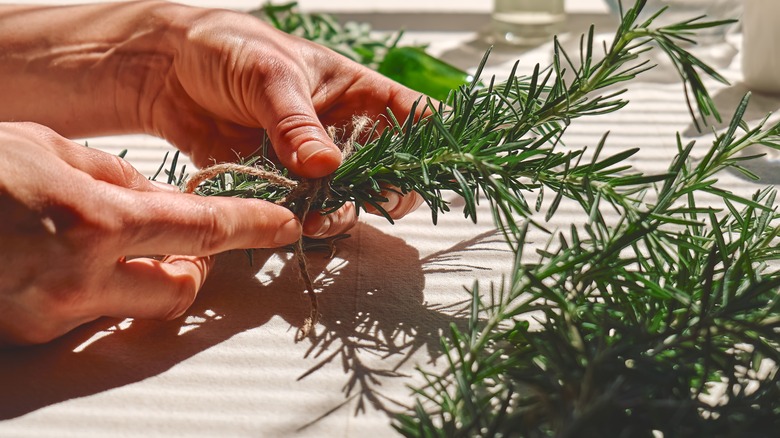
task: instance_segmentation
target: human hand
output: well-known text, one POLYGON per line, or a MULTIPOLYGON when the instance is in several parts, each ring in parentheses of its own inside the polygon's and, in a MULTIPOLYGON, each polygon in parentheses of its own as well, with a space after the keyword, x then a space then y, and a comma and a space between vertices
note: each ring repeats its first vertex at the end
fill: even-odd
POLYGON ((169 319, 178 317, 191 305, 209 270, 212 255, 229 249, 275 247, 289 244, 300 238, 301 226, 289 210, 263 201, 227 198, 207 198, 184 194, 174 188, 150 182, 120 158, 76 144, 39 125, 27 123, 0 123, 0 228, 0 315, 0 343, 40 343, 48 341, 100 316, 169 319), (160 260, 144 256, 152 254, 179 254, 160 260))
MULTIPOLYGON (((413 104, 421 95, 398 84, 321 46, 284 34, 250 16, 227 11, 213 10, 196 17, 182 20, 183 36, 165 82, 148 105, 151 114, 160 115, 146 119, 146 131, 162 136, 190 154, 197 165, 205 165, 213 161, 230 161, 256 152, 262 136, 267 134, 273 146, 274 158, 295 174, 309 178, 323 177, 334 171, 341 162, 341 151, 322 125, 336 127, 350 135, 352 119, 357 113, 382 122, 388 107, 401 121, 407 117, 413 104)), ((320 237, 342 233, 356 222, 355 206, 348 205, 336 213, 324 216, 314 212, 304 221, 304 234, 320 237)), ((383 206, 392 218, 399 219, 423 203, 417 192, 402 196, 390 187, 381 194, 389 200, 383 206)))

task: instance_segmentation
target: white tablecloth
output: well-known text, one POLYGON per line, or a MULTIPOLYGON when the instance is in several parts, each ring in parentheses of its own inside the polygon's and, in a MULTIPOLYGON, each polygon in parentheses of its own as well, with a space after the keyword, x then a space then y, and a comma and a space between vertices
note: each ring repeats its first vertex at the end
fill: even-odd
MULTIPOLYGON (((294 343, 294 333, 309 310, 295 268, 284 253, 256 250, 252 266, 242 252, 224 254, 193 308, 181 320, 166 322, 102 320, 48 345, 0 352, 0 436, 104 437, 109 436, 245 436, 378 437, 394 435, 388 414, 412 402, 409 386, 421 381, 414 367, 441 367, 444 363, 438 338, 452 324, 464 324, 470 288, 477 279, 484 288, 500 283, 511 267, 512 255, 494 229, 486 202, 480 208, 478 226, 464 220, 458 209, 460 202, 453 197, 453 211, 432 227, 428 210, 422 209, 394 225, 366 215, 331 259, 315 255, 312 259, 313 272, 322 272, 321 319, 315 339, 294 343)), ((693 131, 678 80, 662 66, 630 86, 630 105, 619 113, 574 121, 565 139, 570 146, 596 145, 604 132, 612 131, 605 154, 637 146, 642 149, 630 163, 647 172, 662 172, 675 152, 675 131, 681 131, 686 139, 698 139, 704 149, 709 137, 693 131)), ((486 47, 476 40, 476 29, 443 29, 439 24, 436 32, 413 31, 406 34, 407 40, 430 42, 432 51, 459 66, 474 69, 486 47)), ((145 135, 89 139, 89 145, 115 153, 127 147, 127 159, 146 174, 154 173, 169 145, 145 135)), ((729 115, 742 95, 738 54, 727 51, 719 55, 719 67, 735 86, 714 88, 716 100, 725 115, 729 115)), ((521 59, 521 72, 530 72, 534 63, 550 60, 549 44, 529 51, 496 49, 489 66, 489 74, 507 74, 514 59, 521 59)), ((595 20, 600 30, 609 34, 613 20, 598 2, 589 14, 573 13, 564 44, 574 46, 574 35, 595 20)), ((745 194, 777 179, 772 156, 752 166, 767 179, 759 185, 730 174, 722 175, 723 186, 745 194)), ((327 3, 333 10, 360 13, 378 23, 399 10, 378 13, 360 6, 369 2, 343 1, 327 3)), ((780 105, 775 98, 756 96, 748 116, 754 121, 780 105)), ((555 228, 583 218, 575 208, 564 207, 548 226, 555 228)), ((486 14, 490 2, 467 2, 482 5, 472 14, 486 14)), ((323 2, 301 1, 312 8, 326 9, 323 2)), ((546 237, 536 234, 532 243, 542 245, 546 237)), ((231 0, 230 6, 257 6, 231 0)), ((431 19, 432 14, 421 14, 419 20, 431 19)), ((414 7, 417 2, 399 2, 414 7)))

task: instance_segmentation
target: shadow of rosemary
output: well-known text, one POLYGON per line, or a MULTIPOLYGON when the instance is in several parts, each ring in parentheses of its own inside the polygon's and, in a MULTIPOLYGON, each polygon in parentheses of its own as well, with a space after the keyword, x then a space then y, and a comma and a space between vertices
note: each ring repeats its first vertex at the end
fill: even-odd
MULTIPOLYGON (((244 332, 262 327, 275 317, 280 317, 290 324, 289 343, 293 343, 294 332, 309 313, 309 303, 303 294, 298 272, 293 263, 284 263, 281 269, 269 275, 265 270, 270 259, 281 255, 271 251, 254 251, 252 266, 243 252, 235 251, 222 255, 195 303, 185 316, 175 321, 165 322, 103 319, 82 327, 64 337, 45 345, 0 351, 0 420, 15 418, 66 400, 93 395, 159 375, 191 357, 244 332)), ((460 286, 451 295, 457 298, 448 305, 433 306, 426 303, 424 294, 426 275, 451 275, 461 273, 468 278, 477 278, 478 271, 491 269, 464 262, 465 253, 471 251, 495 251, 502 239, 496 232, 488 232, 421 259, 418 251, 402 241, 364 223, 353 229, 353 238, 340 241, 336 260, 317 253, 310 255, 310 270, 317 275, 322 316, 314 334, 303 342, 310 342, 304 357, 317 361, 297 379, 305 379, 329 364, 343 365, 346 378, 343 386, 344 404, 357 399, 355 414, 365 411, 368 405, 389 414, 403 405, 382 394, 379 388, 390 379, 405 376, 399 370, 414 354, 422 354, 423 361, 433 364, 442 356, 439 339, 452 323, 460 327, 466 326, 469 297, 460 286)), ((304 428, 337 409, 340 405, 305 424, 304 428)))
MULTIPOLYGON (((391 414, 399 408, 409 409, 404 403, 387 396, 380 390, 384 379, 410 376, 398 371, 421 351, 428 365, 435 365, 442 355, 440 340, 453 324, 462 330, 467 326, 471 298, 460 285, 451 295, 463 297, 445 304, 432 305, 425 302, 423 294, 425 277, 433 275, 451 276, 460 272, 470 279, 478 278, 478 272, 492 270, 487 266, 480 266, 464 262, 464 253, 481 251, 496 252, 496 244, 503 245, 503 240, 495 229, 420 259, 415 249, 408 260, 394 260, 388 264, 384 248, 368 243, 375 238, 364 228, 356 241, 356 248, 373 252, 370 257, 359 259, 370 264, 370 275, 361 277, 361 283, 340 298, 333 299, 344 292, 338 288, 327 288, 323 293, 321 328, 316 335, 310 337, 311 343, 306 355, 319 361, 298 379, 304 379, 330 363, 343 365, 347 379, 342 388, 346 400, 329 413, 355 399, 355 415, 366 410, 369 404, 372 408, 391 414), (411 261, 422 269, 415 271, 403 266, 411 261), (375 365, 377 355, 380 359, 381 367, 375 365), (413 272, 416 278, 405 277, 413 272)), ((327 276, 333 278, 344 273, 328 272, 327 276)), ((365 269, 367 266, 354 266, 353 269, 365 269)))

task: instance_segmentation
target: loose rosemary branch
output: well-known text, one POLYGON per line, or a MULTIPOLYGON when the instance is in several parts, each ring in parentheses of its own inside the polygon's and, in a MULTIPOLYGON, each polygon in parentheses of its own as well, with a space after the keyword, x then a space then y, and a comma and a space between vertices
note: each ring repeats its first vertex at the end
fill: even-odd
MULTIPOLYGON (((649 184, 643 189, 656 196, 611 202, 586 185, 581 202, 592 214, 583 228, 573 227, 538 253, 542 260, 533 263, 520 245, 512 277, 506 287, 486 293, 475 284, 469 329, 462 331, 453 326, 449 338, 443 340, 450 370, 443 375, 424 373, 428 385, 416 390, 420 400, 412 412, 398 417, 395 427, 406 436, 444 437, 487 436, 558 437, 651 436, 774 436, 780 423, 780 263, 780 218, 775 210, 775 190, 766 189, 744 199, 716 186, 715 174, 744 160, 737 153, 755 143, 780 149, 780 124, 749 129, 741 123, 748 99, 741 103, 727 131, 719 136, 707 154, 694 165, 690 156, 694 144, 678 144, 678 152, 661 187, 649 184), (720 196, 725 206, 724 211, 698 204, 698 198, 704 193, 720 196), (604 201, 622 214, 616 225, 609 225, 600 214, 604 201), (540 322, 541 328, 530 329, 530 320, 540 322)), ((521 229, 516 241, 523 242, 525 229, 521 229)))

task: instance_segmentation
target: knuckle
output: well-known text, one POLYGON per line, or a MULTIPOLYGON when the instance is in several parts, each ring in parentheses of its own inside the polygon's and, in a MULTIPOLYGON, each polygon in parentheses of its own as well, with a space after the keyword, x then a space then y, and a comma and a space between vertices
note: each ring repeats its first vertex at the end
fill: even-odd
POLYGON ((354 204, 349 203, 345 204, 339 212, 339 224, 338 233, 343 233, 349 230, 355 226, 357 222, 357 216, 354 204))
POLYGON ((213 206, 204 203, 200 213, 195 240, 201 250, 209 254, 213 254, 224 245, 231 235, 231 231, 222 219, 220 211, 213 206))
POLYGON ((56 133, 51 129, 43 125, 34 122, 24 121, 18 122, 4 122, 3 126, 8 128, 35 134, 40 135, 56 135, 56 133))
POLYGON ((60 146, 69 144, 70 142, 52 129, 46 126, 31 122, 23 122, 21 128, 23 131, 33 135, 39 139, 42 142, 49 144, 60 146))
POLYGON ((308 115, 303 113, 293 113, 283 117, 276 123, 276 130, 283 144, 289 144, 302 143, 311 140, 320 140, 319 136, 321 129, 318 123, 308 115))
POLYGON ((400 198, 398 204, 391 214, 394 219, 400 219, 407 215, 410 211, 414 203, 414 199, 410 196, 407 195, 400 198))
POLYGON ((109 163, 111 174, 115 175, 120 185, 132 189, 139 189, 144 187, 146 180, 129 162, 120 157, 112 155, 107 155, 109 163))
POLYGON ((170 320, 178 318, 184 314, 193 304, 202 285, 208 273, 209 263, 209 259, 202 259, 194 260, 188 257, 184 257, 180 259, 174 257, 170 257, 166 259, 168 263, 180 265, 189 275, 181 275, 177 280, 173 282, 171 293, 172 299, 167 311, 163 314, 162 319, 166 320, 170 320))
POLYGON ((169 310, 163 315, 163 320, 169 321, 181 317, 191 306, 195 300, 199 287, 194 281, 188 280, 183 280, 176 283, 175 298, 170 306, 169 310))
POLYGON ((213 33, 220 30, 225 31, 234 31, 237 26, 237 20, 248 19, 237 12, 226 9, 213 8, 200 11, 188 28, 188 32, 191 36, 198 37, 202 37, 208 39, 210 33, 213 39, 213 33))

